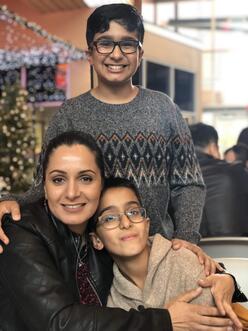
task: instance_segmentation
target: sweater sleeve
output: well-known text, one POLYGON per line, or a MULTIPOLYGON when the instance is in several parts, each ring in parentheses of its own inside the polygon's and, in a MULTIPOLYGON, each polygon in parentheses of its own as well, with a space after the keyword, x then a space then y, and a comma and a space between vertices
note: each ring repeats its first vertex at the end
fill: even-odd
POLYGON ((5 229, 6 233, 11 239, 11 243, 5 247, 4 253, 0 255, 0 284, 6 290, 6 294, 11 301, 11 308, 15 309, 18 315, 28 327, 28 330, 33 330, 42 331, 47 330, 80 331, 84 330, 93 331, 118 331, 127 330, 148 331, 152 330, 163 331, 172 331, 172 327, 170 317, 168 311, 163 309, 149 309, 139 312, 132 310, 128 312, 118 308, 95 307, 79 304, 73 297, 69 285, 59 272, 55 262, 49 253, 49 247, 52 243, 50 242, 45 245, 44 240, 40 235, 39 231, 34 227, 30 228, 24 226, 22 221, 16 223, 11 221, 6 224, 5 229))
POLYGON ((205 197, 205 188, 200 167, 196 156, 190 132, 185 120, 184 120, 178 107, 174 105, 173 117, 171 127, 171 147, 173 158, 170 171, 169 178, 171 192, 170 207, 170 213, 174 221, 175 229, 174 237, 190 241, 194 243, 198 243, 200 236, 199 231, 205 197))

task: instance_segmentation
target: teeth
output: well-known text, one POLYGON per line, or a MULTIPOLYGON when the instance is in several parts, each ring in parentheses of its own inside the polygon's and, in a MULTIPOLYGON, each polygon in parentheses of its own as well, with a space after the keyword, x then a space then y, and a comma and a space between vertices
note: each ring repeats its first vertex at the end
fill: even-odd
POLYGON ((124 68, 126 66, 124 65, 108 65, 108 67, 112 70, 120 70, 124 68))
POLYGON ((74 209, 78 208, 82 206, 83 205, 80 204, 76 205, 64 205, 65 207, 70 209, 74 209))

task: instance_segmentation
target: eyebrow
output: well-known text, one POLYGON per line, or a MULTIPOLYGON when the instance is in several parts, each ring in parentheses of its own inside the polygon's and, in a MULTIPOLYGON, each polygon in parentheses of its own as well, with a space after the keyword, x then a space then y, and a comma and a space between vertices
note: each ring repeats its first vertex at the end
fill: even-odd
MULTIPOLYGON (((96 42, 102 40, 108 40, 115 41, 113 37, 111 36, 103 36, 101 37, 100 37, 93 42, 96 42)), ((138 39, 130 36, 125 36, 120 39, 116 41, 123 41, 128 40, 139 41, 138 39)))
MULTIPOLYGON (((109 205, 111 206, 107 206, 107 207, 102 209, 99 213, 98 216, 100 216, 106 211, 113 209, 117 208, 116 207, 115 205, 109 205)), ((137 204, 135 205, 140 206, 140 203, 137 201, 130 201, 126 203, 125 206, 126 207, 131 206, 129 205, 137 204)))
MULTIPOLYGON (((55 173, 63 174, 66 175, 67 173, 68 172, 59 169, 55 169, 53 170, 48 173, 49 175, 55 173)), ((83 170, 79 172, 79 175, 86 174, 84 173, 89 173, 96 174, 96 172, 90 169, 85 169, 87 170, 83 170)))

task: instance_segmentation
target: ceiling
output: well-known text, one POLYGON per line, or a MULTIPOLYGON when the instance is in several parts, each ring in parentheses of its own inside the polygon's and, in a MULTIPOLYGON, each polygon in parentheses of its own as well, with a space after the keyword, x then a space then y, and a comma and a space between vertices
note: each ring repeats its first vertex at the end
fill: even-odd
MULTIPOLYGON (((30 5, 37 10, 42 13, 48 13, 60 11, 78 9, 84 7, 86 7, 83 0, 30 0, 25 0, 26 3, 30 5)), ((160 2, 174 2, 191 1, 193 0, 144 0, 144 2, 149 3, 149 2, 153 3, 160 2)), ((140 7, 141 0, 132 1, 129 1, 135 4, 136 2, 138 7, 139 5, 140 7)), ((194 1, 198 1, 200 0, 196 0, 194 1)))
POLYGON ((42 13, 48 13, 60 11, 78 9, 84 7, 85 7, 85 5, 82 0, 52 0, 54 1, 48 0, 26 0, 24 1, 35 9, 42 13))

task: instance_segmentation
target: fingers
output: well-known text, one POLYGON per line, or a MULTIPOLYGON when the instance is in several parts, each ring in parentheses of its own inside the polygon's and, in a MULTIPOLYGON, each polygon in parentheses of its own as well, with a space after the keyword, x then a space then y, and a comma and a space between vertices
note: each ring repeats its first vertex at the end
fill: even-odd
POLYGON ((11 214, 12 217, 14 221, 19 221, 21 217, 20 212, 19 206, 15 207, 14 207, 10 210, 11 214))
POLYGON ((177 250, 181 248, 183 245, 183 240, 177 239, 173 239, 171 240, 172 244, 172 248, 173 250, 177 250))
POLYGON ((214 299, 215 299, 215 303, 219 312, 222 316, 225 316, 226 315, 226 311, 224 306, 223 303, 223 299, 217 296, 215 296, 214 299))
MULTIPOLYGON (((3 231, 1 227, 0 228, 0 239, 6 246, 9 242, 9 239, 8 238, 3 231)), ((1 226, 1 222, 0 224, 1 226)))
POLYGON ((196 288, 198 289, 194 289, 186 292, 178 297, 177 298, 175 301, 185 302, 187 303, 191 302, 191 301, 199 296, 202 292, 202 288, 200 287, 196 288))
POLYGON ((233 323, 236 328, 236 329, 241 330, 242 330, 242 324, 239 320, 237 316, 233 310, 230 304, 226 303, 224 303, 224 308, 227 316, 231 319, 233 323))
POLYGON ((1 202, 0 203, 0 220, 2 220, 3 216, 6 214, 10 213, 13 220, 17 221, 20 220, 21 216, 20 213, 20 209, 18 203, 15 201, 3 201, 1 202))

